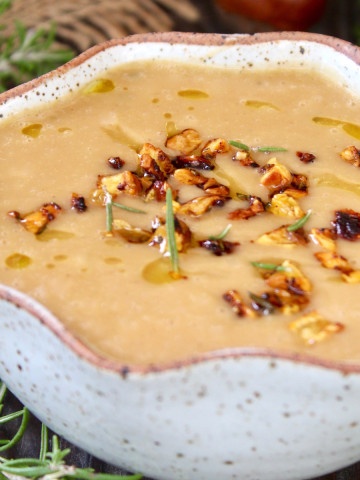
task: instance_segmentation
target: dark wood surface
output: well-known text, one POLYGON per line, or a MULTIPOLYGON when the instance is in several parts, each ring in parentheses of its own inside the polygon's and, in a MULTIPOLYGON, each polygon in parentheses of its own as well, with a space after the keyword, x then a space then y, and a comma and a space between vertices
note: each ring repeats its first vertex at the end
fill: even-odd
MULTIPOLYGON (((228 14, 222 11, 211 0, 192 0, 200 13, 196 21, 192 21, 180 14, 176 14, 176 10, 167 8, 167 12, 172 18, 172 30, 231 33, 246 33, 260 31, 273 30, 271 26, 228 14)), ((355 43, 359 41, 360 33, 360 0, 329 0, 324 16, 314 25, 310 29, 311 31, 335 36, 355 43)), ((7 454, 13 458, 32 456, 38 456, 40 444, 40 423, 36 418, 32 417, 25 435, 22 440, 7 454)), ((68 464, 75 464, 79 467, 91 467, 100 472, 115 473, 121 473, 120 469, 104 463, 73 445, 69 445, 66 440, 60 439, 62 449, 71 446, 71 452, 67 458, 68 464)), ((360 480, 360 463, 339 471, 329 474, 315 480, 360 480)), ((5 414, 21 406, 14 396, 8 393, 6 399, 5 414)), ((5 427, 11 430, 5 433, 11 434, 16 427, 15 421, 5 427)), ((62 37, 61 41, 66 43, 66 38, 62 37)))

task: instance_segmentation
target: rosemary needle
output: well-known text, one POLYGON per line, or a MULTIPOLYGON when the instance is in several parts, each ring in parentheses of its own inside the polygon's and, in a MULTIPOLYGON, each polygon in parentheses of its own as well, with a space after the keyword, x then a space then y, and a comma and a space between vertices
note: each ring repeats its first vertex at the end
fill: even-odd
POLYGON ((133 213, 145 214, 146 212, 142 210, 131 207, 121 204, 114 202, 112 202, 113 207, 114 206, 133 213))
POLYGON ((209 236, 209 240, 222 240, 228 233, 232 226, 233 225, 229 224, 225 228, 219 235, 213 236, 209 236))
POLYGON ((278 147, 270 146, 268 147, 259 147, 255 150, 262 152, 285 152, 288 150, 282 147, 278 147))
POLYGON ((307 214, 303 216, 303 217, 293 224, 287 227, 287 231, 293 232, 302 227, 308 220, 312 212, 311 210, 308 210, 307 214))
POLYGON ((173 271, 175 274, 179 274, 179 264, 175 233, 175 222, 173 210, 173 205, 172 203, 173 199, 172 194, 172 190, 170 187, 166 192, 166 227, 168 243, 168 247, 170 254, 173 271))
POLYGON ((248 151, 250 150, 250 147, 245 144, 244 143, 230 140, 229 143, 230 145, 235 146, 235 147, 243 150, 248 151))
POLYGON ((278 271, 286 271, 289 270, 285 267, 281 265, 271 264, 273 263, 267 263, 255 262, 256 261, 250 263, 253 265, 253 266, 258 268, 271 270, 278 271))
POLYGON ((106 228, 107 232, 112 232, 113 217, 112 204, 113 206, 112 197, 103 185, 103 190, 105 195, 105 199, 106 217, 106 228))

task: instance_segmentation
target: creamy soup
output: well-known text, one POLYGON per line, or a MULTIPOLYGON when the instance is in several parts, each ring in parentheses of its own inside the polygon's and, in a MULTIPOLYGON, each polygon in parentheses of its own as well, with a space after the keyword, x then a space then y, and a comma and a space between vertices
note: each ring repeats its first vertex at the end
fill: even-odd
POLYGON ((76 335, 102 355, 125 363, 140 364, 168 362, 210 351, 238 347, 263 347, 284 352, 297 352, 321 358, 360 362, 360 265, 359 254, 360 222, 360 170, 359 166, 360 120, 359 100, 330 80, 311 71, 253 72, 196 67, 173 63, 141 62, 105 72, 102 78, 54 103, 11 118, 0 125, 1 163, 0 201, 1 243, 0 282, 25 292, 49 308, 76 335), (172 240, 174 226, 178 264, 172 240), (129 212, 116 204, 136 209, 129 212))

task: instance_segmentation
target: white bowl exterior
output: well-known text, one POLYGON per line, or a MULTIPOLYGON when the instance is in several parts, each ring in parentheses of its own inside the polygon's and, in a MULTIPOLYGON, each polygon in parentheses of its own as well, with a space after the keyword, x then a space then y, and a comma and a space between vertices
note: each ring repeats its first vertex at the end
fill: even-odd
MULTIPOLYGON (((106 461, 163 480, 219 480, 300 480, 332 471, 356 461, 360 458, 360 375, 303 362, 251 353, 240 355, 235 350, 226 358, 218 356, 176 368, 170 368, 151 373, 131 373, 124 375, 110 368, 103 368, 77 354, 61 340, 61 328, 51 314, 30 299, 8 289, 26 308, 19 308, 7 300, 0 300, 0 376, 14 393, 44 422, 71 441, 106 461), (51 319, 56 328, 52 330, 36 317, 51 319)), ((359 65, 327 45, 303 40, 233 45, 236 36, 231 36, 227 45, 214 46, 156 43, 132 43, 112 46, 71 69, 46 79, 42 84, 0 105, 0 115, 7 117, 81 87, 94 77, 104 75, 107 69, 119 64, 141 59, 160 58, 220 65, 232 68, 260 68, 280 65, 298 68, 304 67, 325 70, 338 76, 345 87, 359 93, 359 65)))

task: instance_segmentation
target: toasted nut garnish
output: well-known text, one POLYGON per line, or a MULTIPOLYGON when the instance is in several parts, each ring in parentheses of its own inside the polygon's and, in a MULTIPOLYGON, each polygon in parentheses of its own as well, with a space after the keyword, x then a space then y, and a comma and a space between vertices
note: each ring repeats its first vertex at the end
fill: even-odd
POLYGON ((360 151, 354 146, 350 146, 346 148, 340 153, 340 155, 342 159, 356 167, 360 167, 360 151))
MULTIPOLYGON (((159 202, 164 202, 166 199, 166 192, 170 187, 168 183, 169 182, 163 181, 155 180, 150 187, 146 192, 145 199, 145 201, 148 201, 155 200, 159 202)), ((174 189, 173 188, 172 193, 174 198, 176 198, 178 191, 174 189)))
POLYGON ((303 192, 307 193, 308 189, 308 178, 306 175, 302 174, 298 174, 292 173, 292 178, 290 186, 292 190, 293 189, 303 192))
POLYGON ((244 219, 246 220, 256 215, 265 211, 265 207, 262 201, 259 197, 249 195, 248 198, 250 205, 248 208, 238 209, 233 211, 228 214, 228 218, 234 220, 239 220, 244 219))
POLYGON ((335 252, 336 248, 336 245, 334 240, 335 236, 333 231, 331 229, 325 228, 320 229, 316 228, 313 228, 310 233, 309 236, 314 243, 319 245, 323 248, 330 251, 335 252))
POLYGON ((201 138, 199 134, 196 130, 192 129, 185 129, 180 133, 173 136, 167 139, 165 146, 170 149, 179 151, 182 155, 189 155, 200 146, 202 142, 201 138))
POLYGON ((308 195, 308 191, 306 190, 300 190, 295 188, 289 187, 281 191, 281 193, 282 193, 291 197, 295 199, 299 199, 304 197, 308 195))
POLYGON ((170 160, 168 156, 161 149, 156 147, 149 143, 145 143, 139 152, 140 160, 143 155, 149 155, 156 163, 161 171, 166 177, 173 173, 175 169, 170 160))
POLYGON ((17 211, 11 211, 7 214, 19 221, 24 228, 28 231, 35 234, 40 234, 46 227, 48 223, 54 220, 57 215, 61 210, 60 206, 53 202, 45 204, 36 211, 30 213, 23 216, 17 211))
POLYGON ((291 172, 287 168, 287 167, 278 162, 276 158, 271 158, 263 168, 264 173, 261 178, 260 183, 270 190, 270 192, 275 192, 285 188, 290 185, 292 180, 292 176, 291 172))
POLYGON ((186 168, 183 168, 175 170, 174 175, 173 175, 175 179, 181 183, 188 185, 194 185, 201 186, 208 181, 208 177, 205 177, 195 170, 186 168))
POLYGON ((314 154, 297 151, 296 154, 299 159, 304 163, 312 163, 316 158, 314 154))
POLYGON ((165 180, 165 176, 156 162, 149 154, 144 153, 140 158, 140 167, 145 171, 145 175, 151 176, 157 180, 163 181, 165 180))
POLYGON ((207 178, 207 180, 201 187, 204 191, 205 193, 214 195, 227 196, 230 194, 230 188, 220 183, 214 178, 207 178))
POLYGON ((301 209, 297 201, 292 197, 284 193, 278 193, 273 196, 269 205, 268 210, 275 215, 296 218, 302 218, 305 214, 301 209))
POLYGON ((251 318, 256 317, 256 313, 249 307, 244 303, 238 291, 234 290, 228 290, 223 296, 224 300, 229 303, 231 307, 235 314, 241 317, 249 317, 251 318))
POLYGON ((125 163, 126 162, 119 157, 109 157, 107 160, 108 165, 114 169, 118 170, 122 168, 122 167, 125 163))
POLYGON ((332 251, 328 251, 324 252, 316 252, 314 255, 321 263, 324 268, 338 270, 345 274, 349 273, 353 271, 353 269, 346 258, 340 255, 339 255, 332 251))
POLYGON ((218 206, 222 207, 229 198, 224 196, 216 195, 205 195, 203 196, 194 198, 194 199, 181 205, 180 209, 178 211, 179 214, 191 215, 194 216, 199 216, 205 213, 209 210, 214 206, 218 206))
POLYGON ((202 156, 208 159, 213 159, 215 158, 217 154, 225 153, 229 152, 230 148, 228 143, 225 139, 221 138, 217 138, 215 139, 209 140, 205 145, 201 152, 202 156))
MULTIPOLYGON (((158 246, 162 255, 168 251, 167 232, 166 226, 164 220, 157 217, 153 223, 153 227, 156 228, 151 237, 149 244, 151 246, 158 246)), ((180 220, 176 216, 174 217, 175 231, 175 237, 177 249, 178 252, 184 252, 189 247, 191 243, 191 239, 192 235, 190 230, 186 223, 180 220)))
POLYGON ((97 186, 99 190, 105 188, 108 193, 113 196, 117 195, 121 192, 127 193, 131 195, 139 195, 142 191, 142 184, 139 178, 133 173, 129 171, 125 171, 114 175, 106 176, 98 176, 98 181, 97 186))
POLYGON ((71 199, 71 208, 75 209, 77 212, 81 213, 86 211, 87 209, 86 203, 84 197, 79 195, 75 193, 73 193, 71 199))
POLYGON ((113 219, 113 229, 112 233, 116 236, 120 236, 126 240, 130 243, 144 243, 148 241, 152 235, 151 232, 145 230, 138 227, 133 227, 127 222, 123 220, 119 219, 113 219))
POLYGON ((253 301, 252 305, 254 309, 263 315, 268 315, 280 310, 283 314, 288 315, 299 312, 302 309, 309 303, 309 298, 305 295, 301 295, 293 294, 287 291, 278 289, 279 290, 264 292, 260 296, 252 294, 251 295, 253 301))
POLYGON ((254 168, 258 168, 259 164, 257 163, 252 159, 250 151, 242 150, 237 150, 235 154, 232 159, 234 160, 232 161, 237 161, 243 166, 248 166, 254 168))
POLYGON ((193 155, 187 156, 179 156, 172 160, 173 165, 178 169, 187 168, 193 168, 205 170, 213 170, 215 167, 214 163, 210 160, 201 156, 193 155))
POLYGON ((291 294, 299 295, 303 295, 312 291, 312 287, 311 283, 308 279, 294 263, 286 260, 281 265, 286 269, 283 271, 276 271, 266 278, 266 284, 276 290, 281 290, 286 291, 291 294))
POLYGON ((342 279, 346 282, 351 284, 360 283, 360 272, 359 270, 355 270, 348 273, 343 273, 342 275, 342 279))
POLYGON ((311 345, 323 341, 332 334, 341 332, 345 328, 344 325, 338 322, 332 322, 327 320, 315 310, 291 322, 288 326, 290 330, 298 334, 299 336, 306 344, 311 345))
POLYGON ((349 209, 343 209, 345 210, 336 211, 335 214, 336 220, 332 224, 334 231, 337 236, 342 238, 346 240, 353 241, 360 239, 360 213, 354 211, 349 209))
POLYGON ((209 239, 201 241, 198 242, 200 246, 208 250, 212 253, 217 256, 220 256, 233 253, 234 250, 236 246, 240 245, 240 243, 238 242, 233 242, 227 241, 220 239, 216 240, 209 239))
POLYGON ((297 245, 304 246, 307 244, 307 239, 305 235, 304 231, 301 227, 295 231, 288 231, 287 229, 288 225, 284 225, 272 231, 266 233, 260 236, 255 242, 265 245, 270 245, 295 246, 297 245))

